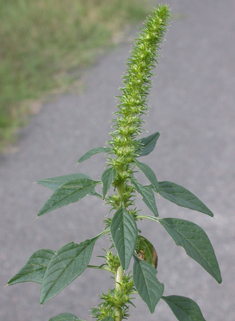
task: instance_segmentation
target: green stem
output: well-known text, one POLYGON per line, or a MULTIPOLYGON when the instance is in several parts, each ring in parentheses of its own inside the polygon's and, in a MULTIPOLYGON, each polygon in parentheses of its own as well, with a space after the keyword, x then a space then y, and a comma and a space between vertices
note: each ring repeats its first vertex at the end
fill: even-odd
POLYGON ((104 266, 89 265, 86 267, 96 269, 100 269, 108 271, 111 273, 114 273, 112 272, 111 272, 109 268, 104 266))
MULTIPOLYGON (((118 293, 121 289, 121 285, 120 284, 123 279, 123 270, 121 266, 119 266, 115 274, 115 288, 118 293)), ((114 321, 121 321, 122 319, 122 311, 120 307, 116 308, 116 309, 114 313, 114 321)))
POLYGON ((159 222, 159 219, 155 217, 146 215, 143 215, 135 217, 138 219, 147 219, 152 220, 156 222, 159 222))
POLYGON ((118 191, 118 193, 121 197, 122 196, 124 189, 124 181, 122 181, 122 183, 121 181, 117 187, 118 191))

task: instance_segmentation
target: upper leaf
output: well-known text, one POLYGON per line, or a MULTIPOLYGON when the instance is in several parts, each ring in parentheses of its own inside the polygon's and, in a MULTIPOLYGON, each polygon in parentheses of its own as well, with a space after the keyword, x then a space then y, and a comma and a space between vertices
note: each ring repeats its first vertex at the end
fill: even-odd
POLYGON ((54 317, 53 317, 48 321, 83 321, 83 320, 78 318, 74 315, 70 313, 64 313, 60 314, 54 317))
POLYGON ((143 300, 148 306, 149 309, 151 313, 153 313, 157 304, 162 296, 164 291, 164 284, 160 283, 156 277, 156 270, 153 266, 148 263, 144 261, 139 259, 134 255, 133 278, 134 283, 137 291, 143 300))
POLYGON ((110 147, 96 147, 98 148, 94 148, 85 153, 78 161, 78 163, 80 163, 88 159, 92 156, 98 153, 102 153, 104 152, 106 153, 110 151, 111 150, 110 147))
MULTIPOLYGON (((55 191, 61 186, 67 182, 74 179, 82 179, 84 178, 91 179, 90 176, 87 175, 82 173, 74 173, 76 174, 71 174, 62 176, 45 179, 37 181, 37 183, 43 186, 47 187, 52 190, 55 191)), ((101 198, 103 197, 95 191, 95 188, 93 188, 89 195, 93 195, 101 198)))
POLYGON ((202 228, 194 223, 180 219, 166 218, 164 219, 159 219, 159 221, 173 239, 177 245, 182 246, 185 250, 187 254, 201 265, 208 273, 212 275, 218 283, 222 282, 221 274, 214 250, 208 237, 202 228))
POLYGON ((132 215, 127 212, 123 207, 120 207, 113 216, 110 229, 112 238, 114 243, 123 269, 127 270, 129 266, 131 258, 135 249, 135 246, 138 232, 136 222, 132 215))
POLYGON ((171 182, 165 181, 161 182, 159 182, 160 189, 159 190, 159 194, 168 200, 180 206, 184 207, 201 212, 213 217, 213 214, 206 205, 202 202, 192 193, 188 190, 181 186, 171 182))
POLYGON ((157 268, 158 257, 155 249, 151 242, 141 235, 138 235, 135 249, 137 253, 139 258, 144 260, 156 268, 157 268))
POLYGON ((68 181, 58 188, 42 207, 38 214, 38 216, 40 216, 47 213, 59 208, 78 201, 94 190, 94 187, 99 183, 98 181, 94 181, 90 179, 84 178, 80 178, 82 179, 73 179, 68 181))
POLYGON ((109 167, 111 168, 106 169, 103 173, 101 177, 101 180, 103 184, 103 197, 104 199, 106 195, 109 190, 112 183, 115 177, 115 168, 113 167, 109 167))
POLYGON ((139 157, 145 156, 151 153, 155 147, 157 141, 161 133, 157 132, 153 134, 139 140, 140 146, 137 151, 139 157))
POLYGON ((144 174, 149 180, 153 186, 156 192, 158 192, 159 188, 159 185, 155 174, 151 168, 147 165, 143 163, 136 161, 136 164, 138 167, 144 174))
POLYGON ((19 272, 15 275, 8 281, 8 285, 11 285, 19 283, 28 282, 33 282, 41 284, 47 267, 49 263, 55 252, 55 251, 47 249, 42 249, 35 252, 30 256, 25 265, 21 268, 19 272))
POLYGON ((71 180, 76 179, 85 179, 83 178, 91 179, 88 175, 81 173, 77 173, 73 174, 65 175, 46 179, 38 180, 37 183, 50 189, 53 191, 55 191, 62 185, 71 180))
POLYGON ((99 236, 96 237, 77 244, 73 242, 69 243, 58 250, 54 255, 50 261, 47 268, 42 282, 40 298, 40 303, 43 304, 52 298, 56 295, 75 279, 83 272, 89 263, 93 249, 95 243, 99 236))
POLYGON ((171 309, 172 311, 179 321, 206 321, 203 316, 199 307, 196 302, 186 297, 173 295, 171 296, 162 296, 162 298, 168 305, 171 309))
POLYGON ((150 186, 144 186, 139 183, 135 180, 132 180, 132 184, 133 184, 135 189, 142 197, 144 202, 148 207, 154 214, 156 217, 159 216, 155 200, 154 194, 150 186))

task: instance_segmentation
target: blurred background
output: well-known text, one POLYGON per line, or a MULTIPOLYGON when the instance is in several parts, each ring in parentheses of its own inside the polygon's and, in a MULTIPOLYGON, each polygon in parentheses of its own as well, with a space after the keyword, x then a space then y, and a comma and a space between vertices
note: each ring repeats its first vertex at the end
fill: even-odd
POLYGON ((119 41, 124 27, 128 24, 133 24, 142 19, 149 13, 153 3, 151 0, 76 0, 39 0, 35 1, 31 0, 0 0, 0 39, 1 43, 0 50, 0 148, 2 149, 17 139, 17 128, 27 122, 27 114, 35 112, 35 99, 41 99, 47 93, 62 91, 71 89, 71 85, 79 76, 80 71, 92 64, 99 54, 119 41))
MULTIPOLYGON (((0 14, 0 114, 1 142, 0 173, 0 319, 6 321, 46 321, 55 315, 64 312, 70 312, 87 321, 91 320, 90 309, 99 303, 98 293, 114 286, 105 271, 87 270, 57 296, 41 307, 39 302, 40 286, 31 282, 4 288, 8 280, 21 268, 32 253, 41 248, 57 249, 71 241, 78 243, 99 233, 106 210, 101 200, 90 197, 83 198, 80 202, 47 214, 36 220, 37 213, 51 193, 48 189, 32 184, 40 179, 80 172, 85 173, 98 180, 104 169, 106 160, 104 155, 97 155, 76 167, 77 160, 89 149, 103 145, 110 138, 112 114, 115 110, 116 101, 114 97, 120 94, 121 78, 125 69, 125 63, 141 22, 157 1, 87 1, 25 1, 1 1, 0 14)), ((177 294, 190 297, 198 303, 207 321, 235 321, 234 301, 235 231, 234 205, 235 201, 234 185, 235 131, 235 63, 235 2, 231 0, 217 1, 169 0, 168 4, 172 8, 173 18, 156 72, 150 98, 150 112, 145 127, 150 134, 160 130, 161 135, 153 152, 143 160, 156 172, 159 181, 168 180, 184 186, 199 197, 214 213, 214 218, 179 207, 161 198, 156 197, 160 217, 176 217, 193 221, 204 229, 213 244, 221 269, 223 281, 221 286, 195 262, 186 255, 182 248, 177 247, 162 227, 145 221, 139 227, 155 246, 159 256, 158 279, 165 284, 165 295, 177 294)), ((138 309, 131 309, 131 320, 144 320, 175 321, 175 317, 163 301, 159 301, 154 314, 150 314, 145 304, 138 298, 134 301, 138 309)), ((107 247, 107 240, 104 236, 96 244, 90 264, 100 264, 101 260, 96 255, 103 255, 101 248, 107 247)), ((143 209, 143 213, 151 214, 138 198, 138 207, 143 209)), ((144 177, 139 176, 143 183, 147 183, 144 177)))

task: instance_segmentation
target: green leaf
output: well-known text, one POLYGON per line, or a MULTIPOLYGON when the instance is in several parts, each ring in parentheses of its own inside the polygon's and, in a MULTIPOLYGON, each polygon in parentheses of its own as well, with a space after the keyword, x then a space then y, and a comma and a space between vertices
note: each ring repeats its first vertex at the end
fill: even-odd
POLYGON ((139 259, 134 255, 133 278, 134 283, 137 291, 142 299, 147 305, 151 313, 153 313, 157 304, 162 296, 164 291, 164 284, 160 283, 156 277, 156 269, 148 263, 144 261, 139 259))
POLYGON ((137 253, 139 258, 143 259, 151 265, 156 268, 157 266, 157 260, 158 260, 156 251, 154 247, 151 242, 141 235, 138 235, 135 249, 137 253))
POLYGON ((138 193, 142 196, 144 202, 147 206, 153 213, 156 217, 159 216, 155 200, 154 194, 150 186, 144 186, 139 183, 135 180, 132 180, 132 184, 133 184, 136 191, 138 193))
POLYGON ((58 188, 42 207, 38 214, 38 216, 40 216, 59 208, 78 201, 94 190, 94 187, 99 183, 98 181, 94 181, 90 179, 84 178, 80 178, 82 179, 73 179, 69 181, 68 181, 58 188))
MULTIPOLYGON (((84 178, 91 179, 90 176, 87 175, 82 173, 74 173, 76 174, 71 174, 62 176, 45 179, 37 181, 37 184, 47 187, 52 190, 55 191, 62 185, 71 180, 76 179, 82 179, 84 178)), ((103 197, 95 191, 95 187, 89 194, 89 195, 93 195, 101 198, 103 197)))
POLYGON ((95 242, 100 236, 100 235, 93 238, 77 244, 73 242, 69 243, 58 250, 54 255, 50 261, 47 268, 42 282, 40 298, 40 303, 43 304, 52 298, 56 295, 81 274, 86 268, 89 263, 95 242))
POLYGON ((33 253, 29 258, 26 263, 19 271, 19 272, 8 281, 8 285, 11 285, 19 283, 28 282, 33 282, 41 284, 47 267, 49 263, 55 252, 55 251, 47 249, 42 249, 33 253))
POLYGON ((60 314, 50 319, 49 321, 83 321, 83 320, 78 318, 74 315, 69 313, 63 313, 61 314, 60 314))
POLYGON ((173 295, 171 296, 162 296, 162 298, 168 305, 172 311, 179 321, 206 321, 203 316, 199 307, 196 302, 186 297, 173 295))
POLYGON ((101 180, 103 184, 103 197, 104 199, 106 195, 109 190, 111 185, 114 180, 115 176, 115 168, 113 167, 109 167, 111 168, 106 169, 103 173, 101 177, 101 180))
POLYGON ((95 196, 102 199, 103 199, 102 195, 98 193, 97 193, 95 189, 94 189, 89 193, 87 194, 90 195, 95 196))
POLYGON ((156 192, 158 192, 159 188, 159 185, 155 174, 151 168, 147 165, 143 163, 136 161, 136 164, 138 167, 144 174, 149 180, 153 186, 156 192))
POLYGON ((205 204, 200 201, 195 195, 183 187, 174 183, 166 181, 162 181, 164 182, 159 182, 160 189, 158 190, 159 194, 168 200, 180 206, 184 207, 201 212, 213 217, 213 213, 207 208, 205 204))
POLYGON ((98 148, 94 148, 85 153, 78 161, 78 164, 88 159, 92 156, 99 153, 107 153, 112 149, 109 147, 96 147, 98 148))
POLYGON ((151 153, 155 147, 157 141, 161 133, 157 132, 151 135, 146 137, 139 140, 137 141, 141 144, 138 150, 137 149, 138 157, 140 157, 145 156, 151 153))
POLYGON ((37 183, 50 189, 53 191, 55 191, 62 185, 71 180, 76 179, 85 179, 83 178, 91 179, 88 175, 81 173, 77 173, 73 174, 65 175, 46 179, 38 180, 37 183))
POLYGON ((159 221, 173 239, 177 245, 182 246, 185 250, 187 254, 201 265, 208 273, 212 275, 218 283, 222 282, 221 274, 214 250, 208 237, 202 228, 194 223, 180 219, 166 218, 164 219, 159 219, 159 221))
POLYGON ((136 222, 132 215, 127 212, 123 207, 120 207, 113 216, 110 229, 112 238, 114 243, 123 269, 127 270, 129 266, 131 258, 135 249, 135 246, 138 232, 136 222))

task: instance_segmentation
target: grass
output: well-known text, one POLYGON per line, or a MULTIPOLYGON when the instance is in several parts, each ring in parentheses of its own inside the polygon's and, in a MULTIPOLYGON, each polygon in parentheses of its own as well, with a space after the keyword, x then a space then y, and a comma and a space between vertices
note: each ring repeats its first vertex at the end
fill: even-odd
POLYGON ((106 48, 112 45, 114 36, 125 24, 140 21, 150 12, 151 0, 36 0, 0 0, 0 125, 0 150, 16 140, 15 130, 24 123, 29 109, 29 102, 38 99, 50 91, 68 86, 74 81, 72 70, 90 66, 100 48, 106 48))

